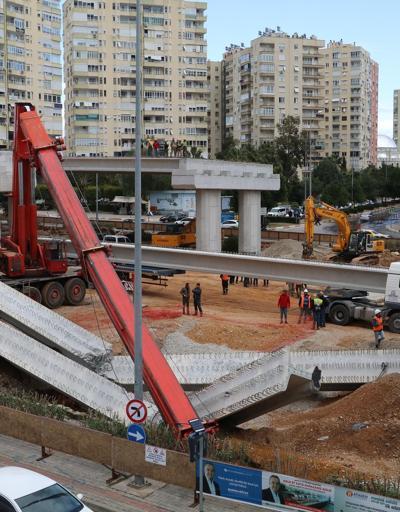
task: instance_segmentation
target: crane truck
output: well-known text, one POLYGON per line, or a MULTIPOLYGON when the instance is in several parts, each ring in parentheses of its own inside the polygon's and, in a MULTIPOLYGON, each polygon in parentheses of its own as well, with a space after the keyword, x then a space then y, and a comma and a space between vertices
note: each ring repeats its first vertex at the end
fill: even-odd
MULTIPOLYGON (((28 103, 17 103, 15 107, 15 125, 13 155, 13 164, 20 183, 24 185, 25 198, 23 221, 31 219, 29 211, 33 211, 31 192, 34 172, 38 172, 47 186, 60 214, 75 250, 80 260, 81 267, 86 279, 94 285, 103 304, 130 356, 134 359, 134 311, 132 301, 125 290, 108 257, 107 250, 100 242, 60 162, 60 144, 48 135, 34 106, 28 103)), ((192 431, 190 421, 198 417, 195 410, 146 326, 143 325, 143 372, 145 382, 164 420, 179 437, 192 431)), ((18 251, 15 246, 16 262, 21 262, 23 258, 18 258, 18 251)), ((213 428, 214 422, 208 422, 206 428, 213 428)), ((25 241, 28 246, 36 237, 25 241)), ((19 243, 24 242, 21 236, 19 243)))
POLYGON ((344 212, 328 204, 321 201, 317 203, 313 197, 309 196, 305 202, 305 241, 303 245, 303 257, 310 257, 313 251, 314 231, 314 226, 323 218, 332 220, 337 223, 338 233, 336 241, 331 249, 341 257, 347 260, 351 260, 355 257, 366 254, 376 254, 384 251, 385 247, 384 241, 374 238, 368 231, 352 231, 347 214, 344 212))

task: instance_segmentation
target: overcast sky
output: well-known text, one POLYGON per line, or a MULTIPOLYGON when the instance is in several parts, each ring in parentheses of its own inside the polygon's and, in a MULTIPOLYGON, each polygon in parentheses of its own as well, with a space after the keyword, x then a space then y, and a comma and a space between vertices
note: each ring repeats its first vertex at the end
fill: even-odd
POLYGON ((400 87, 400 0, 333 0, 329 2, 322 0, 208 0, 207 20, 208 36, 208 57, 212 60, 220 60, 226 46, 232 43, 249 45, 250 41, 258 36, 258 31, 267 27, 276 29, 279 25, 282 30, 290 34, 297 32, 309 36, 313 34, 326 41, 343 39, 345 43, 356 43, 370 52, 371 56, 379 65, 379 133, 393 136, 393 91, 400 87))

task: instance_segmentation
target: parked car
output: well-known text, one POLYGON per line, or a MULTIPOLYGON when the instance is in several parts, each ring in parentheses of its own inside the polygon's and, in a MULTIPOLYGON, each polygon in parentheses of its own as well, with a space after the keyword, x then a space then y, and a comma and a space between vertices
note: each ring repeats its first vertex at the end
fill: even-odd
POLYGON ((111 243, 124 244, 131 243, 128 237, 124 235, 104 235, 102 241, 106 243, 111 243))
POLYGON ((193 221, 196 218, 192 217, 182 217, 184 218, 175 221, 175 224, 182 225, 186 225, 193 221))
POLYGON ((221 223, 221 228, 239 228, 239 222, 236 220, 225 220, 225 221, 221 223))
POLYGON ((293 214, 292 208, 289 206, 279 206, 271 208, 271 210, 267 212, 267 217, 289 217, 291 211, 293 214))
POLYGON ((161 217, 160 218, 160 222, 165 222, 163 223, 171 222, 175 222, 179 219, 174 215, 166 215, 161 217))
POLYGON ((8 466, 0 468, 0 510, 6 512, 53 512, 57 511, 68 512, 93 512, 81 502, 82 494, 76 497, 72 494, 64 487, 53 480, 40 474, 24 468, 8 466))

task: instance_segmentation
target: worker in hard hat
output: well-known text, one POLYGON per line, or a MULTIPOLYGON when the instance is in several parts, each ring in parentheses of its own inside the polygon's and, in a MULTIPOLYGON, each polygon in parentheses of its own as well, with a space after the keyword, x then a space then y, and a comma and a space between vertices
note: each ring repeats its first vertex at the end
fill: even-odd
POLYGON ((317 294, 312 301, 313 324, 313 329, 315 329, 319 330, 322 325, 322 318, 321 318, 323 303, 323 299, 319 296, 321 295, 317 294))
POLYGON ((380 345, 381 341, 385 339, 384 335, 383 324, 383 320, 382 313, 380 309, 376 309, 375 311, 375 315, 373 318, 372 323, 372 327, 375 337, 375 347, 378 349, 380 345))
POLYGON ((299 300, 299 314, 298 323, 300 323, 302 318, 303 318, 303 323, 305 323, 307 318, 310 314, 311 310, 311 297, 309 293, 307 288, 305 288, 299 300))

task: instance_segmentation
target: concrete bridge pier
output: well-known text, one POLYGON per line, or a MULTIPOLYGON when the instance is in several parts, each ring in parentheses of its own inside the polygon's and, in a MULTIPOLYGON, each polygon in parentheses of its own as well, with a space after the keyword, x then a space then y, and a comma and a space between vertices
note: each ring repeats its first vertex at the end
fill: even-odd
POLYGON ((254 255, 259 255, 261 248, 261 191, 257 190, 239 190, 239 252, 254 255))
POLYGON ((201 250, 215 252, 221 252, 221 190, 213 190, 197 189, 196 194, 197 223, 196 226, 196 246, 197 250, 201 250))

